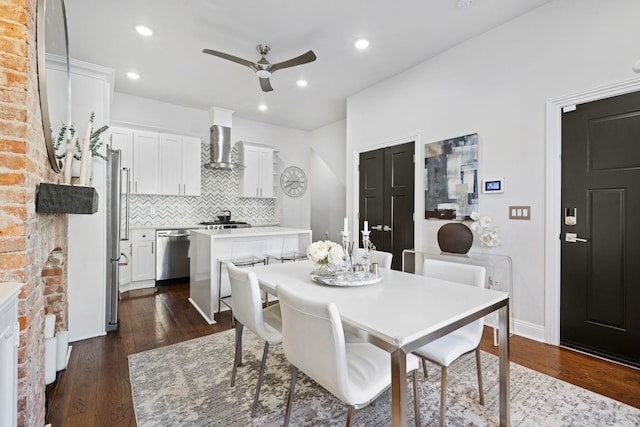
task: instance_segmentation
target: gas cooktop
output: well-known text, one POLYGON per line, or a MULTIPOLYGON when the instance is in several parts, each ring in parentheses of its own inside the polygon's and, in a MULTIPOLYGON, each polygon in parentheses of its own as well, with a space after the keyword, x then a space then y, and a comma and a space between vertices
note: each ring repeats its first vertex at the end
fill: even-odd
POLYGON ((246 222, 236 221, 230 221, 226 222, 218 221, 204 221, 199 223, 200 225, 209 226, 216 226, 216 228, 248 228, 252 226, 246 222))

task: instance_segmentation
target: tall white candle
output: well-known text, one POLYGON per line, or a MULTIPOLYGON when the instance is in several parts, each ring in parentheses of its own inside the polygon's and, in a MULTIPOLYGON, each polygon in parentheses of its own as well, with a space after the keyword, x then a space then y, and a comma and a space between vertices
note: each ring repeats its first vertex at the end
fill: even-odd
POLYGON ((364 222, 364 230, 365 232, 369 231, 368 225, 368 221, 366 219, 364 222))
POLYGON ((89 170, 91 159, 90 145, 91 127, 91 123, 89 123, 86 134, 82 142, 81 158, 80 181, 80 185, 88 185, 89 177, 89 170))
POLYGON ((348 218, 346 217, 345 216, 344 221, 343 232, 347 233, 348 231, 348 218))
POLYGON ((75 146, 77 139, 77 133, 74 134, 70 141, 68 141, 67 146, 65 158, 64 169, 64 180, 65 184, 70 184, 72 175, 72 166, 74 158, 73 154, 75 150, 75 146))

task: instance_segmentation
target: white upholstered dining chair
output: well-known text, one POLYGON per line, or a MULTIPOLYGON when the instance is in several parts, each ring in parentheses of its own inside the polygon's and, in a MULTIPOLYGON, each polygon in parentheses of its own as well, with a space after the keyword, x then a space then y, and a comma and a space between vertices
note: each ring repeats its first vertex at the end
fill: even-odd
MULTIPOLYGON (((345 337, 339 313, 335 304, 318 302, 295 292, 282 285, 277 285, 277 293, 280 300, 282 315, 283 350, 286 357, 293 366, 292 375, 284 422, 284 426, 288 425, 291 414, 298 371, 301 371, 348 406, 346 426, 351 426, 355 410, 368 405, 391 385, 391 359, 389 353, 367 342, 345 342, 345 337)), ((416 373, 419 365, 418 359, 408 353, 407 358, 407 371, 412 371, 416 425, 419 426, 419 402, 416 373)))
POLYGON ((230 263, 226 264, 231 286, 231 294, 233 306, 233 315, 235 319, 236 340, 234 361, 230 386, 234 386, 237 369, 241 364, 242 354, 242 337, 244 326, 249 329, 265 342, 262 360, 252 408, 251 416, 254 417, 256 412, 269 348, 270 345, 282 343, 280 306, 275 304, 263 309, 261 295, 257 278, 254 272, 241 269, 230 263))
MULTIPOLYGON (((425 376, 427 376, 427 371, 425 359, 441 366, 441 391, 440 414, 440 426, 444 426, 446 411, 447 368, 456 360, 463 355, 475 351, 480 403, 484 406, 484 399, 479 345, 483 331, 484 319, 480 318, 414 351, 415 354, 422 358, 425 376)), ((485 287, 485 267, 430 259, 426 259, 423 265, 422 275, 478 287, 485 287)))
MULTIPOLYGON (((380 268, 390 269, 392 264, 393 258, 393 253, 388 252, 373 250, 371 252, 371 263, 377 263, 380 268)), ((364 253, 364 248, 357 248, 357 255, 356 259, 361 260, 364 253)))

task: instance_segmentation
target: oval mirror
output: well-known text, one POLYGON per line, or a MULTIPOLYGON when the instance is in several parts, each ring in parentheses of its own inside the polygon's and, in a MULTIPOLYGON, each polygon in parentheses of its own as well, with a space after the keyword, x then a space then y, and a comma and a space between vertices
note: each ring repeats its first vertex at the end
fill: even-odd
MULTIPOLYGON (((55 146, 57 136, 62 125, 70 123, 70 97, 71 87, 70 83, 68 38, 65 0, 38 0, 37 7, 37 28, 36 35, 37 39, 38 79, 43 128, 47 153, 52 169, 56 172, 60 172, 60 167, 57 160, 55 146), (56 70, 47 81, 47 68, 56 70)), ((61 136, 66 142, 67 135, 61 136)))

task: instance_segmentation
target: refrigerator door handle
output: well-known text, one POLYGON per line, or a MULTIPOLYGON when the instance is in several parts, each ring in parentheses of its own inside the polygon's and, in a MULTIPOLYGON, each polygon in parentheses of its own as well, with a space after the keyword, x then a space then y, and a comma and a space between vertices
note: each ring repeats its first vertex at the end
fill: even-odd
POLYGON ((125 199, 125 204, 126 208, 125 213, 125 237, 121 240, 129 240, 130 232, 129 220, 130 204, 130 168, 126 167, 121 168, 126 174, 126 179, 125 184, 126 188, 125 199))

